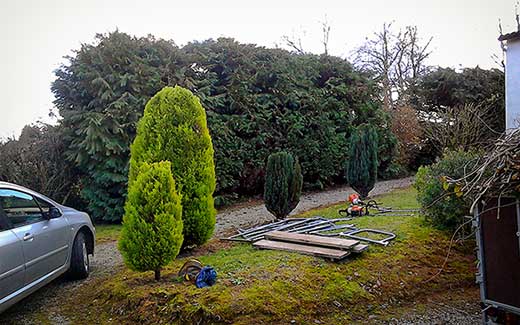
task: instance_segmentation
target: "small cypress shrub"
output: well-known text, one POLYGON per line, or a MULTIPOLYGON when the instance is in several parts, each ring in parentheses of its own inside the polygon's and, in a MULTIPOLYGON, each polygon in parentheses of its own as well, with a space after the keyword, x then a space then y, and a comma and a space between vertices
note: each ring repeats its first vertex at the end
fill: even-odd
POLYGON ((176 193, 174 180, 171 173, 169 161, 150 164, 143 163, 136 178, 129 187, 123 220, 123 226, 119 243, 119 248, 123 256, 126 265, 131 269, 137 271, 154 271, 156 280, 160 279, 161 268, 165 266, 177 256, 183 241, 182 228, 182 209, 180 196, 176 193))
POLYGON ((149 100, 145 108, 144 114, 138 124, 137 135, 131 147, 129 185, 136 179, 140 164, 147 162, 170 161, 172 174, 176 182, 177 189, 181 195, 182 199, 184 232, 184 247, 203 244, 210 238, 214 230, 216 211, 214 207, 213 193, 216 185, 215 168, 213 157, 214 151, 206 120, 206 114, 197 97, 188 90, 177 86, 164 88, 149 100))
POLYGON ((375 128, 367 124, 362 124, 352 132, 349 141, 349 151, 346 166, 346 171, 347 181, 354 190, 360 194, 361 198, 366 198, 374 186, 377 178, 378 160, 378 138, 375 128))
POLYGON ((302 189, 303 179, 301 171, 301 167, 297 159, 294 159, 292 155, 286 152, 280 152, 269 155, 266 170, 266 176, 264 188, 264 199, 267 210, 273 214, 278 219, 283 219, 298 205, 302 189))

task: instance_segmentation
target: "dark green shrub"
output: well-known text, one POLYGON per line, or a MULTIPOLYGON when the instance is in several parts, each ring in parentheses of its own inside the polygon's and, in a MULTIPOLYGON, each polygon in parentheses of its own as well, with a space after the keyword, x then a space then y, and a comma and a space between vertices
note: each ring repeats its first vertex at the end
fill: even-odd
POLYGON ((298 205, 300 198, 303 181, 300 165, 298 159, 294 159, 292 155, 286 152, 278 152, 270 155, 267 162, 265 186, 264 191, 264 199, 267 210, 273 214, 278 219, 283 219, 298 205))
POLYGON ((147 162, 170 161, 172 174, 176 182, 177 188, 182 198, 184 233, 184 246, 200 245, 207 241, 214 231, 216 211, 214 207, 213 193, 215 189, 215 170, 213 158, 213 146, 206 122, 206 114, 199 101, 189 90, 176 86, 176 88, 166 87, 155 95, 146 105, 144 115, 138 124, 137 135, 131 147, 129 182, 130 186, 135 180, 141 164, 147 162))
POLYGON ((350 137, 348 158, 346 166, 346 170, 347 180, 349 184, 354 190, 360 194, 361 198, 365 198, 373 188, 377 179, 378 165, 378 137, 375 129, 372 125, 363 124, 353 131, 350 137))
POLYGON ((231 193, 254 194, 263 189, 264 175, 262 171, 269 154, 282 150, 286 150, 297 156, 301 165, 305 189, 320 189, 333 184, 344 183, 344 163, 347 156, 348 136, 355 125, 366 123, 374 125, 378 133, 380 172, 384 175, 385 169, 394 158, 396 141, 388 125, 389 117, 375 100, 378 91, 376 84, 368 80, 367 76, 356 71, 348 61, 337 57, 307 54, 297 55, 283 50, 263 48, 248 44, 241 44, 232 39, 222 38, 199 43, 190 43, 181 50, 193 58, 187 62, 196 62, 203 71, 196 82, 203 105, 208 110, 208 124, 214 141, 218 196, 231 193))
POLYGON ((151 164, 141 163, 138 175, 129 188, 127 201, 125 207, 125 214, 123 218, 123 226, 119 243, 119 248, 123 256, 126 265, 131 269, 137 271, 155 271, 155 280, 159 280, 161 268, 165 266, 177 256, 183 241, 182 230, 182 215, 181 200, 175 189, 175 183, 170 170, 171 166, 169 162, 161 162, 151 164))
POLYGON ((136 125, 148 100, 165 86, 177 84, 195 91, 207 113, 207 121, 214 144, 217 181, 216 195, 221 196, 220 203, 230 202, 241 196, 259 194, 263 192, 266 160, 270 153, 285 149, 299 157, 306 188, 320 189, 327 186, 344 182, 344 164, 347 154, 348 136, 355 125, 366 123, 374 125, 378 132, 380 176, 385 177, 387 168, 395 155, 395 138, 388 127, 389 117, 377 102, 378 86, 367 75, 358 71, 345 59, 328 55, 296 54, 280 49, 271 49, 250 44, 243 44, 228 38, 190 43, 178 49, 172 42, 152 37, 136 38, 117 31, 106 35, 98 35, 94 44, 86 44, 76 50, 68 63, 57 70, 52 90, 56 98, 55 104, 60 113, 67 158, 82 174, 82 196, 88 203, 88 211, 98 220, 118 222, 122 216, 127 188, 130 146, 136 134, 136 125))
POLYGON ((470 152, 458 151, 446 152, 441 161, 427 167, 420 167, 416 175, 414 186, 418 192, 417 197, 426 219, 439 229, 455 230, 463 221, 463 216, 469 214, 470 202, 464 199, 460 192, 456 194, 453 186, 447 188, 442 178, 446 177, 457 179, 464 176, 464 168, 468 171, 473 167, 473 163, 479 154, 470 152))
POLYGON ((156 93, 166 85, 166 81, 177 82, 176 76, 167 75, 171 70, 164 68, 171 64, 172 58, 178 49, 172 42, 156 39, 152 36, 138 38, 116 31, 105 35, 96 35, 95 44, 82 44, 81 48, 74 51, 74 55, 68 58, 69 62, 55 71, 56 79, 52 84, 52 91, 56 99, 54 103, 62 118, 60 122, 62 137, 66 150, 63 156, 82 173, 81 196, 88 202, 88 211, 96 220, 108 222, 119 222, 124 213, 125 198, 127 190, 128 162, 131 144, 135 135, 137 122, 141 116, 146 102, 156 93))

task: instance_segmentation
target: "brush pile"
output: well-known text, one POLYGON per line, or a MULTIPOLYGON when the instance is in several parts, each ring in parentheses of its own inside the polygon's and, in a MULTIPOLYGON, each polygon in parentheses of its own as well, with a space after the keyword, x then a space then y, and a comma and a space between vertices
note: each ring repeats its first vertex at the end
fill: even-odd
POLYGON ((468 170, 463 178, 457 179, 447 179, 447 183, 454 186, 456 194, 460 194, 470 198, 475 203, 484 197, 491 197, 520 196, 520 129, 517 129, 512 132, 505 134, 497 140, 493 147, 490 151, 471 166, 468 166, 468 170))

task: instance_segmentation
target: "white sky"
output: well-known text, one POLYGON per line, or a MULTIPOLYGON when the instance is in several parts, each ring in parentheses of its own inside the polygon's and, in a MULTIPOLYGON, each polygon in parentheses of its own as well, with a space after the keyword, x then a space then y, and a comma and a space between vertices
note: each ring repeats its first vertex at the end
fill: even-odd
POLYGON ((395 21, 394 26, 417 25, 423 38, 434 37, 432 44, 433 53, 428 64, 458 68, 480 66, 484 68, 496 67, 490 55, 499 53, 498 34, 498 19, 502 20, 505 33, 515 30, 514 11, 516 0, 337 0, 289 0, 236 1, 220 0, 199 1, 151 0, 144 1, 124 0, 0 0, 0 27, 1 39, 0 60, 0 138, 18 135, 24 125, 40 119, 49 120, 47 116, 54 98, 50 90, 50 84, 54 78, 53 71, 67 61, 62 57, 72 54, 71 50, 79 48, 81 43, 92 43, 95 33, 106 33, 116 29, 137 36, 152 34, 158 38, 173 39, 179 46, 193 40, 201 40, 223 36, 233 37, 239 41, 272 47, 283 44, 281 36, 302 35, 304 50, 317 53, 322 53, 320 22, 326 19, 331 26, 329 53, 345 57, 367 37, 380 28, 384 22, 395 21))

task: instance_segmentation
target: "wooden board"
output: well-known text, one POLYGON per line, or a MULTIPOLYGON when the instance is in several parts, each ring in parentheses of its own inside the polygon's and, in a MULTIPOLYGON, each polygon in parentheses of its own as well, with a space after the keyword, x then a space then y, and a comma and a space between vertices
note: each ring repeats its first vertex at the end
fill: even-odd
POLYGON ((306 245, 286 242, 268 240, 264 239, 253 243, 253 246, 259 248, 263 249, 284 250, 282 251, 296 252, 304 254, 333 259, 341 259, 349 255, 350 253, 349 251, 320 247, 306 245))
POLYGON ((361 253, 367 250, 369 246, 366 244, 357 244, 352 248, 352 252, 355 253, 361 253))
POLYGON ((359 241, 350 239, 320 236, 316 235, 291 233, 280 231, 273 231, 265 234, 264 237, 266 239, 303 244, 333 248, 345 250, 351 250, 355 246, 359 244, 359 241))

